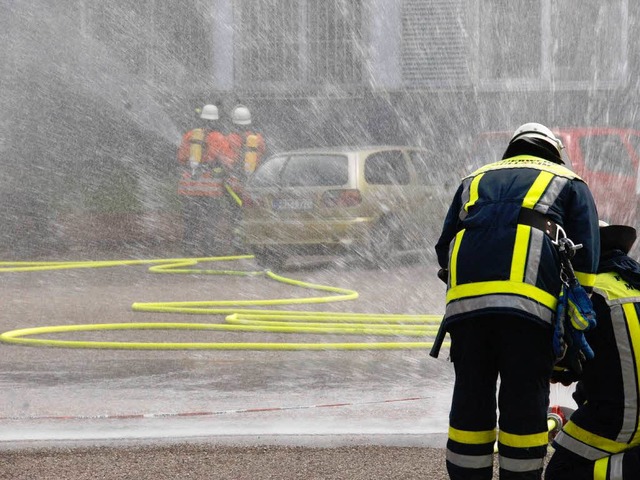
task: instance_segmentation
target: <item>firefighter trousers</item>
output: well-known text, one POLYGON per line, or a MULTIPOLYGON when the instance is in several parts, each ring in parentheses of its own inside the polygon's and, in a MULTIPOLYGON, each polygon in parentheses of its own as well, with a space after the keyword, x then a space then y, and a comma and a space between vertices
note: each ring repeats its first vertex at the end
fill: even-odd
POLYGON ((447 469, 452 480, 491 480, 493 473, 494 446, 497 438, 500 479, 540 480, 548 444, 547 415, 549 400, 549 380, 554 362, 552 347, 552 327, 528 319, 508 314, 477 315, 454 323, 448 328, 452 342, 450 353, 456 375, 450 414, 449 438, 447 444, 447 469), (496 434, 496 424, 500 426, 496 434))
POLYGON ((595 461, 584 458, 558 445, 545 471, 545 480, 628 480, 640 478, 640 447, 635 447, 621 453, 603 458, 595 461))

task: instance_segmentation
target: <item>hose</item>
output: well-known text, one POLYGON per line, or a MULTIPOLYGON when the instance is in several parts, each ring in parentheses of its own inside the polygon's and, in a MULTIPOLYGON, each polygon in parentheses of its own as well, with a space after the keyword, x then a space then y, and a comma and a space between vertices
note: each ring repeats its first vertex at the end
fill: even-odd
POLYGON ((314 304, 353 300, 358 299, 358 293, 353 290, 304 282, 279 275, 269 271, 218 270, 192 268, 204 262, 234 261, 253 258, 252 254, 235 256, 136 260, 51 262, 0 262, 0 272, 27 272, 83 268, 97 268, 151 264, 149 271, 154 273, 264 276, 275 281, 297 287, 332 293, 326 296, 253 300, 231 300, 136 303, 132 304, 132 310, 144 312, 217 315, 224 315, 225 323, 179 323, 171 322, 115 323, 33 327, 0 333, 0 341, 8 344, 69 348, 147 350, 363 350, 424 349, 431 348, 441 317, 437 315, 381 314, 257 309, 249 307, 314 304), (30 338, 35 335, 96 331, 117 331, 122 330, 202 330, 224 332, 353 335, 364 336, 383 336, 426 337, 426 341, 362 342, 158 342, 66 340, 30 338))

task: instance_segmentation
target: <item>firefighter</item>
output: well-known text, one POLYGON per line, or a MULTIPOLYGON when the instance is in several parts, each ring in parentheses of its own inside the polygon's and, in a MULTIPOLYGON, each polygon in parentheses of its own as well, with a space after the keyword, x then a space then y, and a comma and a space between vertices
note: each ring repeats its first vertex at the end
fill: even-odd
POLYGON ((190 255, 209 255, 217 253, 224 240, 220 226, 220 219, 224 217, 226 208, 223 185, 226 173, 224 167, 225 160, 229 155, 229 150, 225 135, 217 127, 220 122, 218 109, 215 105, 207 104, 201 110, 199 116, 201 125, 184 134, 178 152, 178 161, 181 168, 181 174, 178 184, 178 193, 182 201, 183 223, 183 245, 184 253, 190 255))
POLYGON ((232 111, 231 118, 233 131, 227 135, 230 152, 228 181, 225 187, 228 194, 228 202, 230 226, 235 250, 241 250, 241 239, 240 224, 242 217, 242 196, 244 183, 247 177, 254 172, 265 152, 265 142, 263 136, 259 133, 252 131, 249 126, 252 122, 251 112, 246 106, 238 104, 232 111))
MULTIPOLYGON (((555 451, 545 472, 545 480, 627 480, 640 478, 640 264, 628 256, 636 238, 636 230, 630 226, 601 224, 601 256, 592 299, 598 324, 594 330, 587 332, 585 336, 595 355, 593 359, 586 362, 574 396, 579 407, 553 442, 555 451)), ((575 373, 565 371, 552 378, 552 382, 559 381, 567 385, 567 379, 577 380, 575 373)))
POLYGON ((435 358, 445 331, 451 336, 450 358, 454 366, 455 380, 450 413, 446 465, 451 479, 492 479, 494 446, 497 436, 500 479, 540 479, 548 443, 547 414, 549 399, 549 379, 556 359, 552 347, 553 321, 561 285, 559 257, 554 242, 563 231, 577 244, 583 244, 573 259, 576 275, 588 292, 593 287, 599 252, 599 236, 596 206, 588 186, 573 172, 562 165, 562 143, 545 125, 527 122, 514 132, 501 160, 481 167, 462 180, 446 217, 436 250, 441 269, 438 276, 447 282, 446 307, 440 334, 431 354, 435 358), (500 379, 497 406, 496 395, 498 375, 500 379))

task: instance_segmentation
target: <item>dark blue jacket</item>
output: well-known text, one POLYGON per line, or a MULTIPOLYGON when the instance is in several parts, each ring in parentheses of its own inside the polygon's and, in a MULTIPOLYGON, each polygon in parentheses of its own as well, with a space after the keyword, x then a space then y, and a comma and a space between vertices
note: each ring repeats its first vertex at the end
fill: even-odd
POLYGON ((550 237, 541 230, 518 222, 521 209, 531 209, 547 217, 562 227, 574 243, 583 245, 572 261, 578 280, 589 292, 594 283, 600 250, 597 210, 589 188, 575 173, 561 165, 530 155, 518 155, 482 167, 463 179, 450 206, 436 250, 440 266, 449 270, 444 327, 457 319, 488 313, 509 313, 528 318, 544 324, 552 324, 561 285, 559 257, 550 237))

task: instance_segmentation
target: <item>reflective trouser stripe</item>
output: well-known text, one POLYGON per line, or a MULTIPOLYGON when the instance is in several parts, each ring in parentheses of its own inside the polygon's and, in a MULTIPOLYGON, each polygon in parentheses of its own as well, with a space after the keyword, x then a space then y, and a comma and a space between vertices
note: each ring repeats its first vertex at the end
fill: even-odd
POLYGON ((467 455, 459 454, 447 449, 446 456, 446 460, 455 465, 462 468, 475 469, 491 467, 493 464, 493 454, 479 455, 467 455))
POLYGON ((543 468, 544 462, 544 458, 524 459, 517 459, 500 456, 499 460, 499 464, 501 469, 506 470, 513 472, 522 472, 535 471, 543 468))
POLYGON ((488 443, 493 444, 496 438, 496 430, 476 431, 466 431, 453 428, 449 425, 448 438, 458 443, 479 445, 488 443))
POLYGON ((531 434, 523 435, 510 434, 501 430, 498 436, 498 442, 504 445, 515 448, 528 448, 544 446, 548 443, 548 432, 543 432, 531 434))

